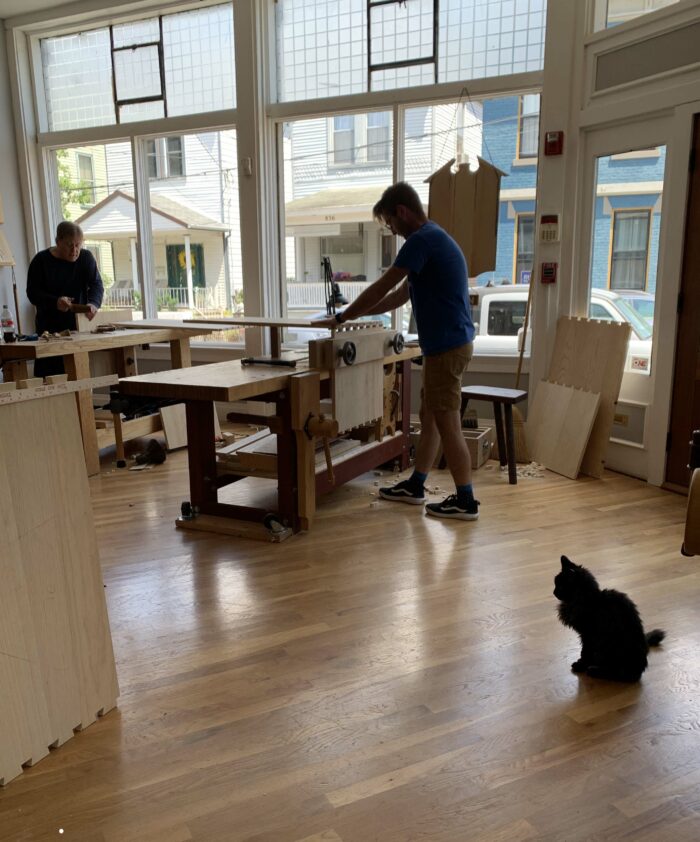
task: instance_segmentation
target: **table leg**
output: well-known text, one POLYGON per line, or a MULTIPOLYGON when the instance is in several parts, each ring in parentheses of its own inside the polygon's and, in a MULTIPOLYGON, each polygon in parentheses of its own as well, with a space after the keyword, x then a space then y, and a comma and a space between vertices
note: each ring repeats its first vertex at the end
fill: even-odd
POLYGON ((176 339, 170 340, 171 358, 172 369, 177 369, 191 366, 191 350, 189 336, 176 339))
POLYGON ((271 356, 273 359, 277 359, 281 358, 282 341, 281 340, 282 328, 280 327, 270 326, 271 352, 271 356))
POLYGON ((410 360, 403 360, 398 363, 397 367, 399 378, 401 397, 401 418, 398 427, 400 427, 404 439, 400 461, 401 470, 408 468, 410 463, 410 421, 411 399, 411 377, 412 373, 410 360))
POLYGON ((517 469, 513 421, 512 404, 504 404, 503 407, 505 415, 505 421, 507 444, 507 451, 509 482, 511 484, 517 484, 517 469))
POLYGON ((506 442, 503 427, 503 419, 501 407, 501 403, 494 401, 493 403, 494 417, 499 455, 499 462, 502 468, 507 464, 507 455, 506 442))
POLYGON ((208 401, 185 401, 186 411, 190 492, 190 501, 193 507, 198 507, 205 513, 212 513, 218 499, 217 490, 217 476, 213 404, 208 401))
POLYGON ((5 382, 17 382, 21 380, 28 379, 28 366, 26 360, 8 360, 3 363, 3 373, 5 382))
POLYGON ((295 532, 299 531, 300 526, 298 506, 298 491, 299 487, 296 445, 296 439, 292 427, 292 403, 289 391, 282 391, 276 403, 276 413, 283 421, 277 433, 278 513, 286 523, 295 532))
POLYGON ((136 351, 135 347, 126 347, 122 348, 117 348, 113 350, 115 367, 119 378, 129 377, 137 374, 136 357, 136 351))
MULTIPOLYGON (((88 389, 76 392, 76 399, 81 430, 88 477, 99 473, 100 464, 92 394, 92 390, 88 389)), ((68 354, 63 357, 66 372, 69 380, 90 379, 89 355, 87 351, 73 354, 68 354)))

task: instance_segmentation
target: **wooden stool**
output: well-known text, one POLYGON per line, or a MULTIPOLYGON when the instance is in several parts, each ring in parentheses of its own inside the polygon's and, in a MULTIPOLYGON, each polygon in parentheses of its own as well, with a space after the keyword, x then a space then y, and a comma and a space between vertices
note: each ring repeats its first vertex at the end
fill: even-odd
POLYGON ((461 409, 460 414, 462 418, 470 399, 492 402, 493 406, 500 465, 508 465, 509 484, 517 484, 517 478, 515 444, 512 411, 512 405, 526 399, 528 394, 525 390, 513 389, 483 386, 464 386, 461 390, 461 409), (502 410, 505 418, 505 435, 504 431, 502 410))

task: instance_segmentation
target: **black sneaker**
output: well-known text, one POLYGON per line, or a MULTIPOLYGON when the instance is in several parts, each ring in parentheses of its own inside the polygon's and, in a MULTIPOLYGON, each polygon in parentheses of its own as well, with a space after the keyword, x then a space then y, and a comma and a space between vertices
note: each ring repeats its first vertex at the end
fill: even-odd
POLYGON ((379 489, 379 494, 382 498, 415 505, 419 505, 425 502, 425 494, 424 489, 417 491, 415 487, 408 480, 404 480, 391 487, 384 487, 379 489))
POLYGON ((480 504, 477 500, 473 499, 463 506, 459 504, 457 495, 450 495, 441 502, 428 504, 426 506, 426 514, 436 517, 449 518, 467 520, 477 520, 479 515, 478 508, 480 504))

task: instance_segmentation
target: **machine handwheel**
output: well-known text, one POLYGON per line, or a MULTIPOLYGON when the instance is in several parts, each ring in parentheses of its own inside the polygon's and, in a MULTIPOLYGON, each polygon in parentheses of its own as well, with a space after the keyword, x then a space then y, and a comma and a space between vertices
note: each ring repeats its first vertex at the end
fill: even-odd
POLYGON ((343 345, 341 351, 341 358, 346 365, 352 365, 356 359, 357 353, 355 343, 347 340, 343 345))
POLYGON ((391 342, 391 346, 396 354, 400 354, 403 350, 405 346, 405 341, 402 333, 396 333, 393 338, 391 342))

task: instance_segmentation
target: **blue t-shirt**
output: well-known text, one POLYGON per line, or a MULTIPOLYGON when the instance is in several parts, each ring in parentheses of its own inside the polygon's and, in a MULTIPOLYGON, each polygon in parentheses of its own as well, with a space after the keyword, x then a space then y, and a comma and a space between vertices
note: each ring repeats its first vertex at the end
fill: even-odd
POLYGON ((460 247, 437 223, 429 221, 409 236, 399 251, 393 265, 408 272, 409 291, 417 326, 420 347, 425 355, 439 354, 473 341, 475 332, 472 320, 468 294, 468 277, 466 261, 460 247))

